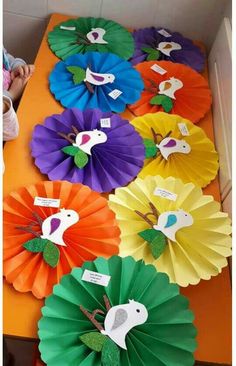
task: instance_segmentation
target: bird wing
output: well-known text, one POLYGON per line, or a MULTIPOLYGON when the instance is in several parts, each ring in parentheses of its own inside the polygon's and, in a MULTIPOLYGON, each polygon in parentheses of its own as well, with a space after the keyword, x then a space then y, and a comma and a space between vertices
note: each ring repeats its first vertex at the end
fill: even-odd
POLYGON ((165 82, 163 90, 167 90, 167 89, 171 88, 172 85, 171 82, 167 82, 169 81, 165 82))
POLYGON ((50 231, 49 235, 50 235, 56 231, 60 225, 61 221, 60 219, 56 218, 52 218, 50 222, 50 231))
POLYGON ((92 31, 92 35, 95 40, 97 40, 98 36, 99 36, 98 32, 94 31, 93 33, 92 31))
POLYGON ((83 137, 82 138, 81 141, 80 146, 83 145, 88 142, 91 138, 89 135, 85 134, 81 136, 83 137))
POLYGON ((91 72, 91 75, 95 80, 100 82, 104 81, 104 77, 102 76, 101 76, 94 74, 91 72))
POLYGON ((116 329, 126 322, 127 318, 128 318, 128 314, 126 310, 122 309, 118 309, 115 314, 115 318, 114 323, 111 329, 112 330, 116 329))
POLYGON ((177 218, 176 215, 172 214, 171 213, 168 217, 167 222, 164 228, 167 228, 172 226, 177 222, 177 218))
POLYGON ((168 148, 173 147, 177 145, 176 141, 174 139, 170 139, 164 146, 163 144, 163 147, 167 147, 168 148))

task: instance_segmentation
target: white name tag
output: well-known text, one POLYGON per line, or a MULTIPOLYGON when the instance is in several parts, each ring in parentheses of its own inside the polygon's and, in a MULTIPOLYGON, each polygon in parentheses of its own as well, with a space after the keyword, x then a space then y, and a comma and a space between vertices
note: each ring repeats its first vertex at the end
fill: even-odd
POLYGON ((164 75, 167 71, 158 65, 156 64, 155 64, 151 66, 151 69, 157 73, 162 74, 160 75, 164 75))
POLYGON ((34 200, 34 205, 37 206, 49 207, 53 207, 57 208, 60 207, 60 199, 47 198, 41 197, 35 197, 34 200))
POLYGON ((184 123, 178 123, 178 127, 180 131, 180 133, 184 136, 188 136, 190 135, 187 125, 184 123))
POLYGON ((165 37, 171 37, 171 34, 166 31, 165 29, 162 29, 157 32, 165 37))
POLYGON ((109 118, 104 118, 100 119, 100 124, 101 128, 110 128, 111 126, 111 119, 109 118))
POLYGON ((60 26, 60 29, 72 31, 75 31, 76 29, 76 27, 60 26))
POLYGON ((115 89, 108 94, 111 98, 115 100, 116 99, 122 94, 122 91, 118 90, 119 89, 115 89))
POLYGON ((106 287, 108 286, 111 276, 106 275, 96 272, 95 272, 85 269, 82 278, 82 280, 88 282, 92 283, 106 287))
POLYGON ((174 193, 170 191, 163 189, 157 187, 154 192, 154 195, 164 198, 165 198, 172 201, 176 201, 177 197, 177 194, 174 193))

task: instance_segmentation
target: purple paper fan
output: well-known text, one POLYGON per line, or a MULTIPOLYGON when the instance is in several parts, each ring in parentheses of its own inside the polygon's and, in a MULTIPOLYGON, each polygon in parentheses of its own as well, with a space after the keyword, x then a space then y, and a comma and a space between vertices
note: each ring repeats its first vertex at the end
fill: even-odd
MULTIPOLYGON (((50 180, 65 180, 75 183, 79 182, 89 186, 92 189, 99 192, 110 192, 112 189, 126 185, 136 177, 143 165, 145 154, 145 150, 142 139, 131 124, 126 120, 122 119, 119 115, 108 112, 105 113, 97 109, 84 111, 74 108, 65 110, 62 114, 53 115, 45 119, 44 124, 35 126, 31 143, 32 156, 35 158, 35 164, 43 174, 47 174, 50 180), (102 131, 106 134, 107 138, 106 142, 94 145, 91 149, 91 155, 88 155, 88 163, 82 168, 78 168, 74 161, 74 157, 66 154, 62 149, 73 145, 58 133, 61 133, 67 136, 73 136, 73 128, 80 132, 97 130, 102 131), (101 127, 101 119, 110 119, 110 127, 101 127)), ((78 135, 74 134, 74 140, 78 135)))
POLYGON ((193 44, 191 40, 184 37, 178 32, 172 32, 164 28, 164 34, 166 32, 171 36, 165 36, 158 32, 163 31, 163 28, 149 27, 151 28, 145 28, 133 31, 133 35, 135 43, 135 50, 133 55, 129 61, 134 65, 135 65, 144 61, 147 60, 148 54, 141 49, 146 48, 153 48, 153 50, 156 50, 161 42, 174 42, 180 45, 182 49, 170 51, 170 57, 160 52, 158 60, 162 60, 171 61, 175 63, 181 63, 186 65, 194 69, 199 72, 203 70, 205 63, 205 57, 199 47, 193 44))

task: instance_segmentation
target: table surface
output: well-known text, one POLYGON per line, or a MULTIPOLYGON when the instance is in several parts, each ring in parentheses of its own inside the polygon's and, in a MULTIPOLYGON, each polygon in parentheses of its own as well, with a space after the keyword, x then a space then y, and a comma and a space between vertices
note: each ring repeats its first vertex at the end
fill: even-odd
MULTIPOLYGON (((48 77, 58 59, 50 50, 47 43, 47 33, 58 23, 72 17, 59 14, 53 14, 48 25, 35 62, 36 69, 35 73, 27 85, 23 95, 17 112, 20 125, 20 135, 15 141, 7 142, 4 148, 4 159, 6 166, 4 176, 4 196, 22 186, 34 184, 41 180, 47 180, 47 177, 42 175, 36 167, 31 157, 29 145, 34 126, 39 123, 43 123, 46 116, 63 111, 63 107, 54 99, 49 90, 48 77)), ((231 287, 229 269, 227 266, 218 276, 208 281, 201 281, 199 285, 181 289, 181 293, 189 297, 191 309, 195 312, 195 324, 198 330, 198 348, 195 355, 197 360, 216 363, 231 363, 231 287)), ((37 322, 41 315, 40 310, 45 301, 34 298, 30 293, 20 293, 4 281, 3 292, 4 334, 18 337, 31 338, 37 338, 37 322)), ((210 111, 198 125, 203 128, 210 138, 214 139, 212 119, 212 115, 210 111)), ((216 200, 220 201, 220 197, 218 179, 215 179, 204 191, 204 193, 213 195, 216 200)), ((127 110, 121 115, 129 120, 135 117, 127 110)), ((203 76, 208 77, 206 69, 203 76)))

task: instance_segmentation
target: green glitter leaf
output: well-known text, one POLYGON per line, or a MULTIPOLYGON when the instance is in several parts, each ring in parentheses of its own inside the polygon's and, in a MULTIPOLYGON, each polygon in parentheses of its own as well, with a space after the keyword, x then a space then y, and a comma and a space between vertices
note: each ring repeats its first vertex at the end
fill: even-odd
POLYGON ((52 267, 53 268, 55 268, 57 265, 59 261, 60 256, 60 252, 57 246, 51 242, 49 241, 48 241, 44 249, 43 253, 43 257, 46 263, 52 267))
POLYGON ((117 345, 109 338, 107 338, 104 344, 102 349, 101 362, 103 366, 119 366, 120 364, 120 351, 117 345))
POLYGON ((148 158, 155 157, 157 153, 158 149, 159 150, 156 145, 152 139, 143 139, 143 141, 145 148, 145 157, 148 158))
POLYGON ((74 84, 79 84, 84 81, 84 80, 86 76, 86 71, 80 67, 74 66, 69 66, 65 68, 69 71, 69 72, 73 74, 73 78, 74 84))
POLYGON ((104 344, 107 338, 107 337, 99 332, 89 332, 91 333, 87 333, 81 336, 80 335, 80 340, 88 347, 94 351, 99 352, 101 352, 104 344))
POLYGON ((45 247, 48 242, 48 240, 46 239, 38 238, 34 238, 24 243, 23 247, 27 250, 34 253, 43 252, 45 247))
POLYGON ((87 164, 89 159, 88 158, 87 154, 81 150, 79 150, 76 154, 74 158, 74 161, 77 167, 81 169, 82 168, 87 164))

